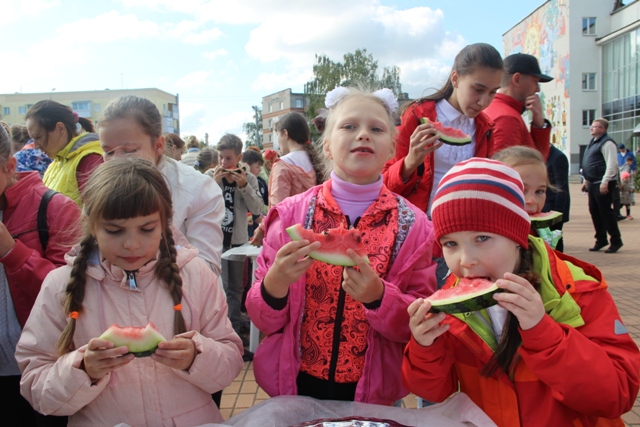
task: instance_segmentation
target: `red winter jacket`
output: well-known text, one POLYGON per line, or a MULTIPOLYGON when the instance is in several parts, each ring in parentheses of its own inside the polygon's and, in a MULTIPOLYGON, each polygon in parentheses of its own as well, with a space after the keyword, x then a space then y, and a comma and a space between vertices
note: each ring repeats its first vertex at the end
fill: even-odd
MULTIPOLYGON (((383 180, 389 190, 403 196, 426 213, 429 205, 429 200, 433 186, 434 164, 434 152, 425 158, 424 164, 417 168, 407 182, 402 181, 401 174, 405 157, 408 155, 411 136, 423 117, 427 118, 431 121, 437 121, 436 107, 436 101, 425 101, 419 104, 413 104, 404 112, 401 125, 398 129, 398 134, 396 138, 396 152, 395 157, 387 162, 383 169, 383 180)), ((475 119, 476 130, 475 141, 476 142, 474 157, 487 157, 491 151, 492 141, 491 136, 493 124, 482 111, 475 119)))
POLYGON ((38 172, 25 172, 16 174, 18 181, 4 191, 8 203, 3 214, 3 223, 16 242, 10 252, 0 259, 4 267, 9 286, 14 307, 18 320, 23 328, 30 313, 43 281, 50 271, 65 264, 64 256, 76 241, 80 231, 80 209, 74 201, 62 194, 55 194, 50 201, 47 211, 47 222, 49 230, 49 241, 45 252, 42 248, 37 228, 37 217, 41 199, 48 188, 42 183, 38 172))
POLYGON ((495 123, 493 134, 493 148, 489 154, 489 158, 496 152, 511 146, 521 145, 536 149, 542 153, 544 159, 547 159, 550 149, 550 135, 552 128, 551 124, 546 120, 547 128, 536 128, 532 126, 529 131, 522 117, 524 106, 521 102, 510 96, 498 93, 493 101, 485 111, 488 117, 495 123))
POLYGON ((520 330, 522 344, 517 353, 514 371, 508 375, 497 372, 488 377, 480 374, 492 356, 497 345, 486 310, 447 316, 443 322, 451 327, 429 347, 423 347, 412 338, 406 348, 403 363, 403 382, 408 390, 430 401, 441 402, 457 390, 466 393, 500 427, 580 426, 584 427, 625 426, 620 416, 632 408, 639 390, 640 352, 624 326, 601 272, 594 266, 552 250, 538 238, 529 236, 529 243, 534 249, 534 269, 542 278, 541 295, 547 313, 537 325, 528 330, 520 330), (576 313, 581 317, 581 323, 575 323, 576 313))

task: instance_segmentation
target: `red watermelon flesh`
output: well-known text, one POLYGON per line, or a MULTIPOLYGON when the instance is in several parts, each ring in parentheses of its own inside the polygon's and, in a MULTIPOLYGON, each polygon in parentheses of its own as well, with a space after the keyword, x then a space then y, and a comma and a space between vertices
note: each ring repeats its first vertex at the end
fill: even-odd
POLYGON ((420 120, 422 124, 430 122, 438 133, 440 139, 443 143, 451 145, 464 145, 468 144, 472 142, 472 138, 468 135, 458 129, 451 127, 447 127, 443 125, 439 122, 434 122, 430 121, 426 118, 421 118, 420 120))
POLYGON ((368 262, 368 255, 359 230, 353 228, 349 229, 341 228, 330 229, 322 233, 316 233, 311 230, 305 229, 299 223, 286 229, 292 241, 307 240, 311 243, 320 242, 322 246, 317 250, 312 252, 308 255, 312 258, 329 264, 343 266, 354 266, 356 265, 352 258, 347 255, 346 250, 351 248, 368 262))
POLYGON ((140 327, 121 327, 115 324, 109 327, 99 338, 113 342, 115 347, 119 347, 124 346, 128 347, 130 353, 137 357, 143 357, 151 355, 156 349, 159 343, 166 340, 153 324, 150 321, 146 326, 140 327))
POLYGON ((496 284, 488 280, 480 278, 464 278, 459 280, 457 285, 449 288, 439 290, 426 299, 431 302, 432 307, 429 311, 434 313, 443 312, 452 314, 476 311, 497 304, 497 301, 493 297, 494 293, 501 291, 496 284))

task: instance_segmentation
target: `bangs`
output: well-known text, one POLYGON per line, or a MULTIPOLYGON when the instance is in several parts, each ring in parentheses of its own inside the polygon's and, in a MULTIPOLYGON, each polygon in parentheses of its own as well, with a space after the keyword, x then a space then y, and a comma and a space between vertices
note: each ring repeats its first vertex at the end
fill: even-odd
MULTIPOLYGON (((121 186, 115 185, 120 188, 114 194, 103 194, 109 200, 104 206, 100 216, 106 220, 112 220, 127 219, 142 216, 148 216, 153 214, 162 210, 156 189, 147 181, 140 179, 133 183, 129 176, 121 181, 124 181, 121 186)), ((104 188, 105 193, 108 189, 104 188)))

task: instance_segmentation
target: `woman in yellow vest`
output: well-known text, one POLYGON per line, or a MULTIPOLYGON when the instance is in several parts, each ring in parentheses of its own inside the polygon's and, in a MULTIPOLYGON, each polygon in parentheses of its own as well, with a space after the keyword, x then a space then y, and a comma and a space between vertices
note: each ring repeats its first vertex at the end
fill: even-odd
POLYGON ((51 100, 43 100, 32 106, 27 113, 26 122, 28 133, 33 140, 35 147, 43 151, 53 161, 49 166, 43 177, 43 181, 46 186, 71 198, 81 207, 82 206, 81 191, 90 174, 103 160, 99 139, 96 133, 91 120, 81 117, 69 107, 51 100))

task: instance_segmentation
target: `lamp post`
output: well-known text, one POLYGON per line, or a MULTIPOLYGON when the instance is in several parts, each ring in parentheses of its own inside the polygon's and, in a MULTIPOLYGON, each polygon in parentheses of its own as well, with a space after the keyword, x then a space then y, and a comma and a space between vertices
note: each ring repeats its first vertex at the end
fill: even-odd
POLYGON ((51 91, 50 96, 50 100, 52 99, 52 95, 53 93, 56 89, 57 88, 52 88, 51 91))

